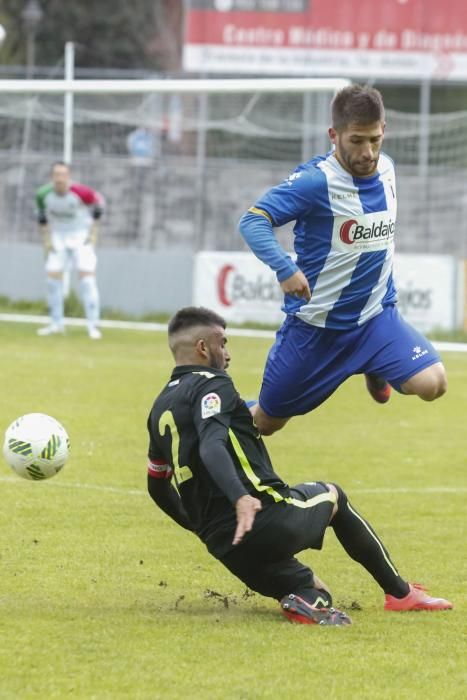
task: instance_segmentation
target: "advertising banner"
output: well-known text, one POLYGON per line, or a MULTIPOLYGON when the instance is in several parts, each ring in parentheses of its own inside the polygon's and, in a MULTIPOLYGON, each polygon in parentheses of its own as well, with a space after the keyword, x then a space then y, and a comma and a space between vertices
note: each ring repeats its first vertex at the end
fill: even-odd
POLYGON ((227 321, 236 323, 253 322, 269 325, 280 325, 284 315, 280 310, 283 295, 274 273, 251 253, 243 252, 199 252, 195 257, 193 280, 193 304, 210 307, 223 316, 227 321))
MULTIPOLYGON (((249 252, 201 252, 196 255, 193 279, 193 304, 210 307, 224 317, 228 322, 239 323, 251 322, 268 325, 280 325, 285 315, 280 309, 283 295, 274 273, 249 252)), ((423 332, 438 329, 451 330, 456 327, 459 301, 457 278, 458 260, 450 256, 401 254, 396 257, 394 274, 399 297, 398 307, 408 322, 423 332)))
POLYGON ((191 0, 188 4, 186 14, 183 60, 185 70, 210 73, 263 74, 326 77, 461 80, 467 79, 467 3, 463 0, 450 0, 444 3, 434 0, 343 0, 336 3, 325 0, 191 0))
POLYGON ((457 323, 457 308, 459 303, 457 282, 458 262, 457 258, 448 255, 410 254, 400 254, 395 256, 394 269, 394 276, 396 287, 398 291, 398 307, 405 319, 415 327, 424 332, 434 329, 454 330, 457 323))

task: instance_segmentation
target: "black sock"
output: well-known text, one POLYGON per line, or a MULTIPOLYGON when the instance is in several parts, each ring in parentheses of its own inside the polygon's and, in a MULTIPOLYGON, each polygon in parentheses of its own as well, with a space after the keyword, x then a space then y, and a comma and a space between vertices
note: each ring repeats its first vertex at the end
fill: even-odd
POLYGON ((335 485, 339 494, 338 511, 331 522, 331 524, 338 539, 349 556, 363 566, 373 577, 385 592, 397 598, 404 598, 409 592, 408 582, 401 578, 386 549, 370 526, 349 503, 345 494, 339 486, 335 485))

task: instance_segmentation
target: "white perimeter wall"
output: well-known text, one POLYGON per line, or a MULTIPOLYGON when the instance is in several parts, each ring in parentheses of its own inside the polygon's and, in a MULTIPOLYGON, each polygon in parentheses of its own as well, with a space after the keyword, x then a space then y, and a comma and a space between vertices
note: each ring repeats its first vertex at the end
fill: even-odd
MULTIPOLYGON (((98 251, 98 267, 97 274, 102 306, 111 309, 134 315, 162 312, 172 313, 181 307, 191 304, 193 255, 182 251, 155 252, 138 249, 107 249, 103 248, 98 251)), ((38 300, 46 298, 44 259, 41 246, 30 244, 20 244, 10 245, 0 244, 0 295, 6 296, 13 300, 38 300)), ((75 275, 72 279, 72 286, 77 289, 75 275)))

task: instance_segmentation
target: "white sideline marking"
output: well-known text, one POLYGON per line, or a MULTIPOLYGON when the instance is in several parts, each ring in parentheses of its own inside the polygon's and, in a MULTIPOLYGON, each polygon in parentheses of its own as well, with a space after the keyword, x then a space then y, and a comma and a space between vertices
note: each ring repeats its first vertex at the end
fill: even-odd
MULTIPOLYGON (((94 484, 81 483, 77 482, 64 482, 47 480, 47 484, 51 487, 55 487, 73 489, 79 489, 113 493, 120 495, 137 495, 135 496, 147 495, 147 491, 142 489, 135 489, 94 484)), ((16 485, 23 485, 25 480, 32 482, 34 480, 26 480, 21 478, 0 476, 0 482, 16 485)))
MULTIPOLYGON (((467 492, 467 487, 451 487, 436 486, 432 487, 400 487, 348 488, 349 494, 431 494, 436 493, 463 494, 467 492)), ((138 489, 75 482, 63 482, 52 480, 45 482, 51 487, 88 490, 127 496, 148 496, 146 489, 138 489)), ((15 485, 24 485, 24 480, 18 477, 10 476, 12 477, 0 476, 0 482, 15 485)))
MULTIPOLYGON (((99 322, 102 328, 131 330, 136 330, 150 332, 167 332, 167 323, 145 322, 137 322, 113 320, 103 320, 99 322)), ((21 314, 16 314, 0 313, 0 321, 11 322, 41 324, 46 324, 50 322, 49 316, 21 314)), ((275 331, 270 330, 229 328, 228 335, 253 338, 275 338, 275 331)), ((439 341, 432 341, 435 348, 439 351, 467 352, 467 343, 462 343, 439 341)), ((65 318, 65 325, 72 326, 86 326, 86 322, 84 319, 72 318, 65 318)))
POLYGON ((355 493, 364 494, 422 494, 445 493, 455 494, 458 493, 467 493, 467 487, 453 487, 435 486, 433 487, 399 487, 393 488, 389 487, 361 488, 353 488, 345 489, 351 494, 355 493))

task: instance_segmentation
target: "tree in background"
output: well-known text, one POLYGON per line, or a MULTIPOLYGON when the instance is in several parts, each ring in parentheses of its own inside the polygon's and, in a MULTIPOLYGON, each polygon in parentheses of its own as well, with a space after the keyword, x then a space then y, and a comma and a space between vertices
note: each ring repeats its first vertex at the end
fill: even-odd
MULTIPOLYGON (((39 0, 43 16, 36 33, 36 64, 42 66, 54 66, 62 59, 65 42, 72 41, 76 44, 76 67, 136 69, 175 72, 180 70, 180 64, 183 0, 100 0, 92 4, 87 0, 76 0, 68 3, 61 0, 39 0)), ((7 29, 7 37, 0 51, 0 63, 21 65, 26 63, 26 33, 22 16, 27 0, 0 0, 0 21, 7 29)))

